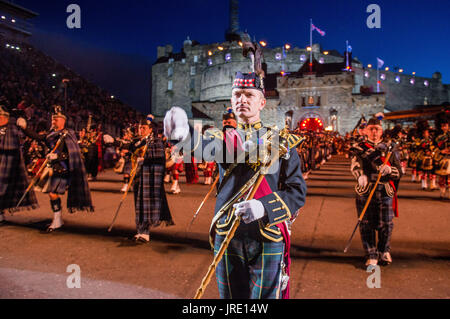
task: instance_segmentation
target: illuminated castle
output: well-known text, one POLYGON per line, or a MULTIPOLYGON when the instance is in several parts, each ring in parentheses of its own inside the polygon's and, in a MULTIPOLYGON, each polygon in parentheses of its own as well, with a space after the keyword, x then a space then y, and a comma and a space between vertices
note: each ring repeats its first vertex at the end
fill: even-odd
MULTIPOLYGON (((369 65, 364 66, 360 61, 348 54, 349 64, 346 53, 342 54, 335 50, 323 51, 319 44, 313 44, 311 48, 283 47, 269 48, 262 43, 264 58, 264 67, 266 71, 266 90, 267 104, 262 113, 262 119, 266 124, 284 127, 286 120, 292 128, 299 126, 314 129, 329 128, 343 133, 352 130, 362 114, 367 118, 378 112, 403 110, 410 109, 417 105, 438 105, 450 100, 450 85, 443 85, 440 72, 434 73, 431 78, 405 74, 402 70, 380 70, 380 92, 377 94, 377 71, 369 65), (309 67, 311 50, 313 58, 311 73, 309 67)), ((174 53, 171 45, 157 48, 157 58, 152 68, 152 113, 161 117, 172 105, 182 106, 191 118, 210 118, 219 128, 223 112, 230 104, 232 82, 236 71, 250 72, 249 59, 242 56, 242 49, 239 43, 239 30, 237 0, 230 0, 230 26, 225 33, 225 42, 206 44, 200 44, 187 38, 180 53, 174 53)))

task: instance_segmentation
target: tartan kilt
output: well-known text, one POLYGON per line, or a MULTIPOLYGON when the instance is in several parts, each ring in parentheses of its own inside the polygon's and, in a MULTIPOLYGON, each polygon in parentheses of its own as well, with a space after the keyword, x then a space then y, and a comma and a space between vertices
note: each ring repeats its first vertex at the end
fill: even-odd
MULTIPOLYGON (((382 228, 385 224, 389 224, 393 222, 394 214, 392 203, 392 197, 389 197, 386 193, 384 185, 378 185, 377 189, 374 194, 365 214, 362 220, 362 224, 366 224, 368 226, 373 229, 378 229, 382 228)), ((363 209, 368 198, 368 195, 364 196, 360 196, 356 195, 356 204, 358 217, 359 217, 363 209)))
MULTIPOLYGON (((275 242, 262 240, 257 236, 246 236, 242 237, 238 236, 232 239, 216 269, 216 279, 221 299, 282 299, 281 287, 282 265, 284 249, 284 242, 275 242)), ((214 255, 218 252, 225 236, 216 234, 214 245, 214 255)), ((241 224, 238 229, 242 227, 246 228, 250 226, 241 224)))
POLYGON ((0 212, 6 210, 10 213, 25 209, 35 209, 39 207, 35 193, 33 189, 29 191, 22 202, 20 208, 15 208, 27 188, 30 182, 26 172, 25 165, 22 158, 21 152, 18 150, 15 155, 0 154, 0 172, 10 171, 8 174, 0 178, 6 184, 0 187, 0 212), (3 180, 7 175, 7 181, 3 180))
POLYGON ((136 225, 146 224, 150 227, 158 227, 163 221, 168 225, 174 225, 169 208, 164 187, 164 181, 163 181, 165 170, 164 164, 152 164, 141 166, 133 186, 134 190, 135 210, 136 225))

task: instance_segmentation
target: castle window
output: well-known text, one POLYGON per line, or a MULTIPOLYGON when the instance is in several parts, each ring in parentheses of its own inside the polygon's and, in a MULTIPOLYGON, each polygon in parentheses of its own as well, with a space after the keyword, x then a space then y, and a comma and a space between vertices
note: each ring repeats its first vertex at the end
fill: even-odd
POLYGON ((173 82, 174 81, 170 80, 168 82, 168 89, 169 91, 173 89, 173 82))
POLYGON ((190 84, 190 89, 195 89, 195 79, 191 79, 190 84))
POLYGON ((168 75, 170 78, 173 74, 173 67, 169 67, 168 70, 168 75))
POLYGON ((302 106, 306 106, 306 99, 303 95, 302 100, 302 106))
POLYGON ((173 64, 174 60, 173 58, 170 58, 168 62, 169 64, 173 64))
POLYGON ((317 106, 320 106, 321 104, 321 98, 319 95, 317 98, 317 106))
POLYGON ((197 63, 198 61, 198 56, 196 55, 194 55, 194 63, 197 63))
POLYGON ((225 56, 225 61, 228 62, 231 60, 231 54, 229 53, 228 52, 225 56))
POLYGON ((196 67, 195 66, 191 66, 190 71, 190 75, 195 75, 196 73, 196 67))
POLYGON ((185 64, 186 60, 185 58, 182 58, 181 63, 184 64, 185 64))

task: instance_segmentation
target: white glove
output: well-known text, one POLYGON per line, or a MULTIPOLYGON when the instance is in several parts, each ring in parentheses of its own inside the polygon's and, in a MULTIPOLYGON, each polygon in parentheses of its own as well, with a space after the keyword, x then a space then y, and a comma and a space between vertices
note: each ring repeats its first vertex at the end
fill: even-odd
POLYGON ((247 224, 252 222, 263 217, 265 214, 265 210, 263 205, 259 200, 251 199, 253 200, 245 201, 232 205, 235 209, 235 215, 238 216, 242 216, 243 221, 247 224))
POLYGON ((50 160, 56 160, 58 158, 58 154, 54 153, 49 153, 48 155, 47 153, 47 158, 50 160))
POLYGON ((361 188, 365 189, 368 184, 368 179, 366 175, 361 175, 358 179, 358 184, 361 188))
POLYGON ((382 176, 385 176, 391 174, 392 170, 390 166, 388 165, 383 165, 379 167, 379 171, 380 171, 382 176))
POLYGON ((27 123, 25 119, 21 117, 17 119, 16 124, 18 126, 23 129, 26 129, 27 125, 27 123))
POLYGON ((164 135, 170 140, 176 140, 181 141, 185 139, 189 134, 189 128, 187 114, 182 108, 174 106, 166 114, 164 120, 164 135))

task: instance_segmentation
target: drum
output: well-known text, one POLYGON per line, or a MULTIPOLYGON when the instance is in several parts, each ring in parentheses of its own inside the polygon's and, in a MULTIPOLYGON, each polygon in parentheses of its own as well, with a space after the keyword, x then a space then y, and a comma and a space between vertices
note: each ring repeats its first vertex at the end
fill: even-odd
POLYGON ((426 154, 423 158, 421 168, 425 171, 429 171, 433 169, 433 158, 431 156, 427 155, 426 154))
POLYGON ((439 163, 439 168, 434 172, 438 175, 444 176, 449 175, 450 175, 450 158, 447 157, 447 158, 442 159, 439 163))

